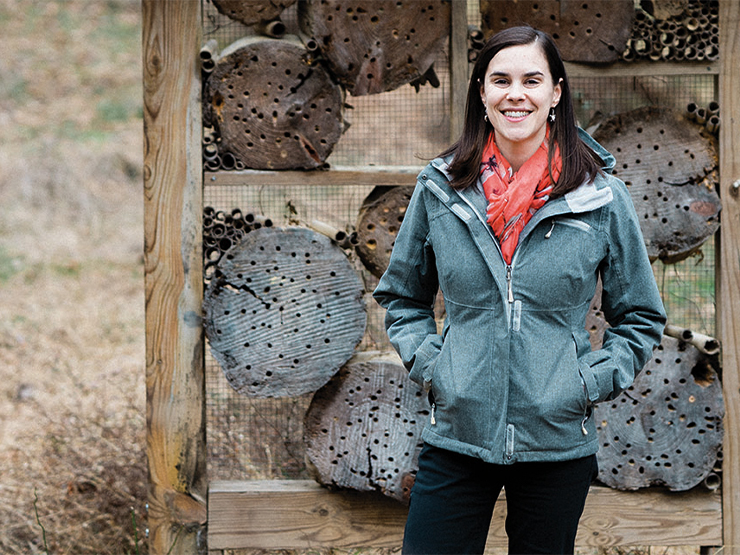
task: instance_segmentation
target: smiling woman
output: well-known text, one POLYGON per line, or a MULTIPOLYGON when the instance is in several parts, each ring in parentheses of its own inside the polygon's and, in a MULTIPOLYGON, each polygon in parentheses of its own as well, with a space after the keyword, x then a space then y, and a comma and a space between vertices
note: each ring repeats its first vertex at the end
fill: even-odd
POLYGON ((409 378, 430 391, 431 415, 421 435, 423 443, 404 536, 404 553, 483 553, 497 496, 505 487, 507 509, 506 526, 510 553, 572 553, 579 521, 591 482, 596 477, 599 442, 592 412, 596 404, 616 397, 632 383, 659 343, 666 318, 634 210, 625 184, 607 173, 615 159, 576 125, 568 80, 563 63, 551 37, 530 27, 514 27, 494 35, 481 51, 470 78, 464 126, 460 139, 421 172, 375 297, 386 310, 387 335, 409 371, 409 378), (592 352, 584 321, 599 279, 603 285, 602 310, 611 326, 601 348, 592 352), (442 331, 438 334, 433 308, 438 288, 442 292, 447 317, 442 331))

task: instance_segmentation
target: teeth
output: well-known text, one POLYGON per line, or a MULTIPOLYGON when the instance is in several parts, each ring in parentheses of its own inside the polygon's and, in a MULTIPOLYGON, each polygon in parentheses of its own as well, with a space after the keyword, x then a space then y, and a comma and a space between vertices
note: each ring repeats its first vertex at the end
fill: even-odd
POLYGON ((523 111, 505 111, 504 114, 505 116, 514 118, 525 117, 528 113, 529 112, 523 111))

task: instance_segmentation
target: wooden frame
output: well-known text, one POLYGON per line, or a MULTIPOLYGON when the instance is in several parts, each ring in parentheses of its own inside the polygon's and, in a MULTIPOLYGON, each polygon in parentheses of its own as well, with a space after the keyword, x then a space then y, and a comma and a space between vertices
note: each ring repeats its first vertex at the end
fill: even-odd
POLYGON ((149 532, 151 553, 195 554, 201 526, 206 523, 206 509, 203 333, 200 314, 203 294, 202 259, 202 127, 200 103, 201 82, 198 55, 201 45, 200 1, 143 0, 144 128, 145 132, 144 171, 147 427, 147 450, 149 470, 149 532))
MULTIPOLYGON (((202 285, 201 222, 203 177, 201 156, 200 75, 198 55, 201 44, 201 0, 143 0, 144 135, 147 440, 150 479, 149 520, 151 554, 196 554, 204 548, 206 519, 209 525, 208 539, 213 549, 256 548, 379 546, 399 545, 405 509, 395 502, 344 492, 331 492, 308 482, 219 482, 211 484, 206 507, 203 336, 201 325, 202 285)), ((629 493, 594 487, 578 539, 578 545, 725 545, 724 553, 740 552, 740 293, 740 139, 736 134, 740 111, 740 1, 720 0, 720 63, 692 67, 694 72, 718 73, 723 125, 720 131, 720 189, 723 207, 719 254, 717 325, 723 348, 723 381, 726 409, 722 493, 701 492, 673 493, 657 490, 629 493)), ((468 61, 457 46, 452 62, 466 68, 454 74, 451 129, 459 129, 468 61)), ((683 71, 687 66, 652 64, 646 69, 634 65, 612 71, 661 73, 683 71)), ((502 509, 497 512, 491 531, 491 546, 503 545, 502 509)), ((395 177, 386 173, 382 179, 408 180, 407 171, 395 177)), ((465 21, 460 11, 453 10, 453 22, 465 21)), ((452 44, 462 45, 461 35, 456 33, 452 44)), ((604 71, 580 68, 578 74, 604 71)))

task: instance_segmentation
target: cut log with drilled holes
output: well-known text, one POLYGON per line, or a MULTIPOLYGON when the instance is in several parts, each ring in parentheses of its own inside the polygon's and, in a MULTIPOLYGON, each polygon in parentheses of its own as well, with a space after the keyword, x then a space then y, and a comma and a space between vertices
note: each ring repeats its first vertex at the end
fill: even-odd
POLYGON ((688 120, 683 113, 666 108, 644 107, 626 113, 618 114, 607 119, 593 132, 594 138, 616 157, 617 162, 613 173, 627 184, 638 215, 650 259, 660 259, 667 264, 683 260, 698 250, 707 239, 714 235, 719 226, 720 199, 716 191, 718 156, 714 138, 701 126, 688 120))
POLYGON ((404 216, 414 188, 410 186, 391 187, 379 186, 374 189, 364 201, 360 210, 356 226, 357 236, 357 243, 356 250, 365 267, 376 277, 381 277, 388 265, 394 242, 404 216))
POLYGON ((600 482, 617 489, 632 490, 655 485, 664 486, 673 491, 684 491, 701 484, 712 471, 722 444, 724 409, 722 387, 715 371, 717 359, 704 355, 692 346, 674 338, 665 336, 653 357, 631 387, 614 400, 597 405, 594 412, 600 444, 598 455, 600 482))
POLYGON ((204 302, 206 335, 212 352, 231 386, 240 393, 254 397, 274 397, 295 396, 320 389, 350 357, 363 336, 366 322, 362 283, 343 251, 323 235, 304 228, 263 228, 248 234, 224 256, 207 288, 204 302))
POLYGON ((429 404, 422 388, 409 380, 407 370, 397 361, 377 359, 364 355, 353 359, 334 376, 329 383, 315 394, 305 418, 304 437, 309 467, 319 483, 331 487, 354 489, 361 491, 380 491, 387 496, 407 503, 418 465, 418 454, 421 449, 421 432, 424 424, 429 417, 429 404))
POLYGON ((223 51, 204 86, 204 119, 217 129, 221 139, 219 153, 227 152, 250 169, 312 169, 321 166, 332 151, 343 130, 342 107, 343 101, 341 91, 321 66, 310 61, 304 48, 289 40, 259 39, 241 39, 223 51))
POLYGON ((313 1, 299 0, 299 22, 304 33, 313 38, 335 77, 352 95, 359 96, 393 90, 425 75, 441 52, 449 33, 450 17, 450 4, 442 0, 428 0, 423 2, 414 0, 335 0, 313 1))
POLYGON ((275 20, 279 18, 284 9, 294 4, 296 0, 211 0, 216 9, 223 14, 234 20, 249 26, 275 20))
POLYGON ((550 34, 555 41, 564 60, 573 62, 608 63, 616 61, 624 50, 631 33, 635 12, 633 0, 590 0, 586 2, 579 0, 520 0, 516 2, 505 2, 498 0, 481 0, 481 26, 487 38, 499 31, 512 26, 526 24, 550 34))

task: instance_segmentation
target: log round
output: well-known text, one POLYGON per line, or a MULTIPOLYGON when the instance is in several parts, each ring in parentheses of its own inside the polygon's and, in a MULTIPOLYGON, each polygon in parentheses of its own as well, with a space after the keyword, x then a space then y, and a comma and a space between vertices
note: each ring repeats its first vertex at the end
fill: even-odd
POLYGON ((364 201, 359 213, 356 229, 358 242, 356 248, 359 257, 367 269, 379 279, 387 268, 396 236, 404 217, 409 201, 414 190, 414 186, 406 186, 390 187, 380 186, 375 188, 364 201))
POLYGON ((449 34, 450 16, 450 3, 442 0, 428 0, 423 2, 412 0, 338 0, 309 1, 300 0, 299 5, 299 23, 304 33, 313 38, 335 77, 352 95, 359 96, 393 90, 424 75, 442 50, 449 34))
POLYGON ((211 0, 218 11, 232 19, 248 26, 275 20, 279 17, 284 9, 294 4, 296 0, 211 0))
POLYGON ((599 63, 610 63, 616 61, 625 49, 628 40, 631 34, 635 13, 634 0, 591 0, 587 2, 580 0, 521 0, 514 2, 505 2, 498 0, 481 0, 480 4, 482 29, 487 39, 498 31, 512 26, 526 24, 550 34, 555 41, 564 60, 576 62, 599 63))
POLYGON ((216 128, 221 138, 220 152, 228 152, 248 168, 285 170, 292 169, 312 169, 321 166, 331 153, 343 130, 342 106, 343 100, 341 91, 321 65, 310 62, 306 49, 289 40, 257 39, 240 40, 224 51, 204 85, 204 119, 216 128))
POLYGON ((595 139, 615 156, 617 163, 613 173, 627 184, 640 221, 650 259, 660 259, 665 263, 675 263, 693 254, 719 227, 720 198, 716 192, 718 157, 714 139, 700 126, 688 120, 682 113, 669 109, 653 107, 645 107, 613 116, 603 122, 593 133, 595 139))
POLYGON ((309 466, 316 480, 324 486, 365 491, 379 491, 392 498, 407 503, 418 465, 418 455, 421 448, 421 431, 429 415, 429 404, 423 390, 408 379, 408 372, 400 363, 383 360, 357 360, 353 359, 335 375, 327 385, 315 393, 304 422, 304 438, 309 466))
POLYGON ((594 411, 600 443, 600 449, 597 456, 599 465, 599 480, 610 487, 622 490, 632 490, 657 485, 676 491, 688 490, 701 483, 711 473, 722 444, 724 407, 721 384, 713 367, 717 362, 684 342, 665 335, 653 357, 631 387, 614 400, 597 405, 594 411))
POLYGON ((239 393, 253 397, 276 397, 295 396, 320 389, 350 357, 363 336, 366 322, 362 283, 343 251, 323 235, 304 228, 263 228, 249 233, 224 256, 207 288, 204 301, 206 334, 214 357, 220 365, 230 385, 239 393))

